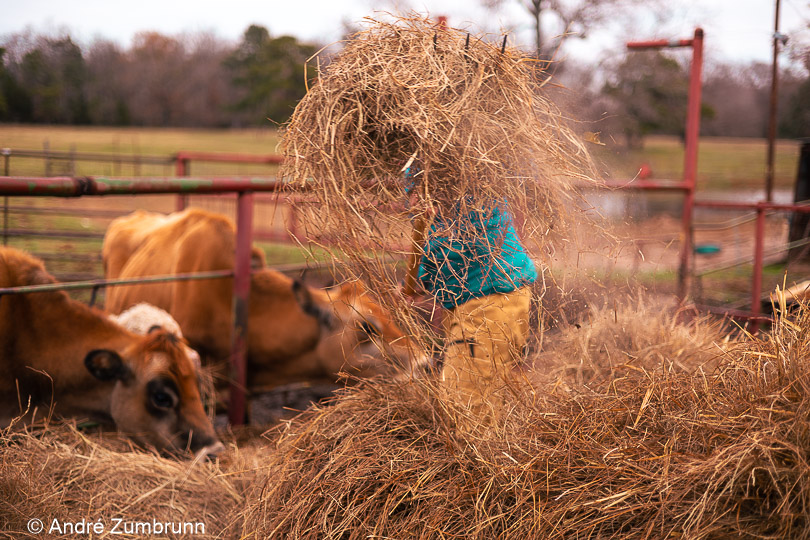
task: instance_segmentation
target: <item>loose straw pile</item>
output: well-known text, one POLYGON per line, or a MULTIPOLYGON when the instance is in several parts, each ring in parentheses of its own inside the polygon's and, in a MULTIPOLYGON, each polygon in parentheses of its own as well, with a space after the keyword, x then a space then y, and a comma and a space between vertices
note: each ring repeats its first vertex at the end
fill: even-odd
MULTIPOLYGON (((463 413, 432 397, 431 389, 421 383, 397 384, 384 381, 349 390, 332 408, 316 408, 295 420, 283 431, 265 477, 261 496, 246 507, 246 523, 261 536, 308 538, 627 538, 807 538, 810 534, 810 491, 807 487, 810 372, 806 359, 810 349, 810 316, 806 311, 796 324, 783 319, 769 337, 730 342, 720 328, 699 320, 689 327, 666 321, 658 328, 675 327, 684 338, 693 333, 695 340, 662 337, 665 344, 645 358, 646 342, 626 341, 622 350, 605 343, 604 353, 614 358, 614 374, 581 386, 568 377, 569 390, 559 386, 518 392, 507 401, 506 417, 499 426, 464 435, 453 432, 453 416, 463 413), (700 368, 711 356, 720 365, 713 373, 700 368), (714 344, 703 340, 714 331, 714 344)), ((617 322, 601 318, 593 323, 598 334, 623 325, 628 338, 648 321, 649 312, 634 317, 631 310, 620 310, 617 322)), ((581 354, 566 346, 572 362, 581 354)), ((590 356, 585 338, 580 350, 590 356)))
POLYGON ((243 491, 249 483, 243 471, 255 466, 250 458, 253 452, 250 448, 243 453, 231 447, 225 462, 219 464, 163 458, 142 449, 136 449, 124 439, 81 432, 72 424, 61 425, 55 422, 43 428, 30 428, 20 432, 12 430, 0 431, 0 538, 190 538, 208 539, 240 536, 226 533, 238 520, 237 512, 245 502, 243 491), (98 523, 103 532, 84 529, 84 534, 76 534, 81 522, 98 523), (45 529, 32 528, 32 520, 40 520, 45 529), (139 534, 123 534, 127 530, 132 533, 137 523, 139 534), (222 466, 230 467, 230 474, 223 474, 222 466))

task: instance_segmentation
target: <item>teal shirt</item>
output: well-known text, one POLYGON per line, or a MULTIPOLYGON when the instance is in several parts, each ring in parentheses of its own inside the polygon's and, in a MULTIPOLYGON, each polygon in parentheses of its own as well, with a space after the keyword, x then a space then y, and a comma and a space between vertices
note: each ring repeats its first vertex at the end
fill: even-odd
POLYGON ((451 309, 470 300, 496 293, 508 293, 536 281, 538 275, 535 266, 517 237, 512 218, 505 203, 485 210, 475 210, 454 220, 437 216, 427 235, 425 251, 420 263, 419 278, 424 288, 432 294, 443 307, 451 309))

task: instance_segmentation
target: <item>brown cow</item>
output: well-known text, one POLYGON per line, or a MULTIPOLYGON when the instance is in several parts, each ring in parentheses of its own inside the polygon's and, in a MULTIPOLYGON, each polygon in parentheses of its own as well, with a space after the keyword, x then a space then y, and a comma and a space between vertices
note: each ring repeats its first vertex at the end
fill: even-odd
MULTIPOLYGON (((0 296, 0 349, 5 376, 0 379, 0 420, 6 425, 30 408, 27 418, 33 416, 32 410, 52 407, 54 414, 64 417, 87 417, 104 422, 112 422, 122 432, 161 451, 189 450, 206 454, 217 454, 224 448, 217 438, 210 420, 204 411, 199 391, 199 372, 186 344, 175 335, 159 328, 146 335, 136 335, 112 321, 104 314, 70 298, 63 290, 25 294, 0 296)), ((0 248, 0 288, 55 283, 40 260, 14 248, 0 248)))
MULTIPOLYGON (((421 357, 410 342, 359 284, 350 284, 331 290, 311 289, 274 270, 262 268, 252 275, 249 307, 248 356, 248 375, 250 388, 274 386, 302 380, 334 382, 341 370, 362 377, 391 371, 392 366, 386 357, 406 368, 418 366, 412 359, 421 357)), ((130 278, 154 275, 234 269, 235 230, 233 222, 225 216, 194 208, 166 216, 140 211, 113 221, 105 238, 103 250, 107 278, 130 278), (150 234, 140 235, 140 222, 146 223, 150 234), (131 241, 138 235, 140 242, 131 241)), ((176 319, 189 343, 205 357, 222 360, 227 358, 231 347, 232 321, 232 279, 214 279, 119 287, 107 291, 106 307, 109 312, 118 313, 140 302, 146 302, 166 310, 176 319)))

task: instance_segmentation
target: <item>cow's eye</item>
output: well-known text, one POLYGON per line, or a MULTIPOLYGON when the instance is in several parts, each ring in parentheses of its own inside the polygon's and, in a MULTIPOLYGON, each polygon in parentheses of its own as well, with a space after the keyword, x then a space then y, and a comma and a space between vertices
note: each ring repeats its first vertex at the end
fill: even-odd
POLYGON ((167 409, 173 407, 173 400, 171 395, 166 392, 159 391, 152 394, 152 402, 156 407, 161 408, 167 409))
POLYGON ((179 403, 178 393, 175 384, 171 379, 165 378, 158 378, 148 382, 147 387, 148 405, 151 412, 158 415, 173 409, 179 403))
POLYGON ((373 337, 380 336, 381 332, 375 325, 365 320, 361 320, 359 324, 360 330, 369 338, 373 337))
POLYGON ((172 409, 175 404, 175 398, 170 392, 162 390, 153 391, 150 397, 152 404, 159 409, 172 409))

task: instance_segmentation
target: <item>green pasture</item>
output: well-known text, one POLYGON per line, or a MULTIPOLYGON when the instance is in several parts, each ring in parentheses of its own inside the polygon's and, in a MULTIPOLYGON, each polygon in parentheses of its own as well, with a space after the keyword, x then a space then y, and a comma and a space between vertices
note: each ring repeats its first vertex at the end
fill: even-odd
MULTIPOLYGON (((698 190, 756 189, 764 186, 766 169, 767 139, 719 138, 701 137, 698 152, 698 190)), ((634 178, 644 162, 652 168, 652 179, 665 180, 681 180, 683 173, 684 150, 680 139, 675 137, 653 136, 645 138, 643 148, 628 150, 613 146, 589 147, 600 166, 600 170, 606 177, 618 180, 634 178)), ((795 182, 798 166, 799 142, 790 140, 779 140, 775 146, 774 181, 776 188, 792 188, 795 182)))
MULTIPOLYGON (((84 153, 102 153, 123 158, 141 155, 170 157, 180 151, 241 153, 262 155, 276 153, 279 140, 277 131, 274 127, 245 129, 112 128, 60 126, 0 125, 0 147, 15 150, 44 150, 84 153)), ((702 137, 700 142, 698 164, 699 189, 717 189, 758 188, 764 185, 767 145, 765 139, 719 138, 702 137)), ((642 148, 629 150, 617 145, 589 146, 599 165, 600 174, 618 180, 633 178, 643 163, 650 164, 655 179, 680 180, 683 169, 683 145, 678 137, 650 136, 645 139, 642 148)), ((123 163, 77 162, 74 167, 76 175, 174 175, 174 169, 172 165, 159 166, 135 165, 123 163)), ((776 144, 775 165, 775 183, 777 187, 790 188, 795 181, 799 148, 798 141, 781 140, 776 144)), ((191 174, 275 174, 276 168, 267 165, 221 164, 194 162, 191 166, 191 174)), ((45 175, 45 166, 42 159, 11 158, 10 175, 45 175)), ((68 163, 51 162, 51 174, 66 174, 74 171, 68 163)))
MULTIPOLYGON (((119 160, 109 162, 76 160, 72 165, 69 161, 52 160, 49 165, 42 159, 11 156, 9 173, 13 176, 44 176, 49 169, 52 175, 74 174, 81 176, 105 175, 120 176, 167 176, 175 174, 174 164, 154 165, 142 163, 125 163, 127 159, 142 156, 169 158, 181 151, 188 151, 264 155, 277 153, 278 135, 275 128, 230 130, 155 128, 116 128, 60 126, 0 125, 0 148, 23 150, 106 154, 119 160)), ((236 175, 275 174, 276 166, 252 164, 191 162, 191 175, 212 175, 219 174, 236 175)))

